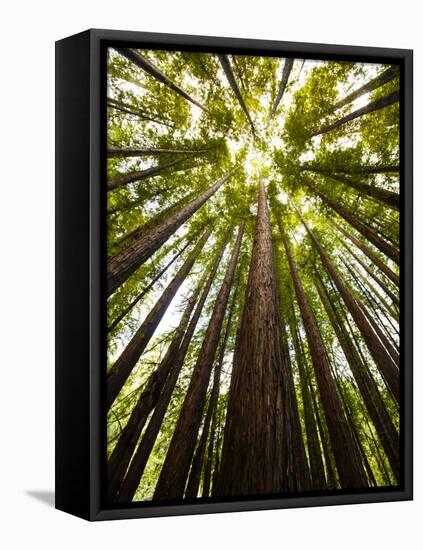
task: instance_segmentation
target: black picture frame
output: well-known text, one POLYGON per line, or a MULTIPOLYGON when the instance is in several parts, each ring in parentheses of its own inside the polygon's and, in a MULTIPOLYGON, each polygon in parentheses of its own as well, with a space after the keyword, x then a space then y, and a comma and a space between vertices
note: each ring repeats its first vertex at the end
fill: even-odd
POLYGON ((92 29, 56 42, 56 482, 56 508, 88 520, 100 520, 317 506, 412 500, 412 396, 413 327, 412 323, 413 247, 412 149, 413 145, 412 120, 413 50, 317 44, 92 29), (101 184, 105 176, 105 47, 118 45, 166 49, 321 59, 350 60, 399 64, 401 72, 401 133, 400 137, 401 229, 401 372, 402 379, 401 432, 403 476, 399 488, 364 491, 354 491, 275 498, 225 500, 209 502, 153 503, 110 508, 105 505, 102 496, 102 481, 104 477, 105 424, 101 408, 104 392, 103 368, 105 364, 105 240, 104 236, 105 198, 101 184))

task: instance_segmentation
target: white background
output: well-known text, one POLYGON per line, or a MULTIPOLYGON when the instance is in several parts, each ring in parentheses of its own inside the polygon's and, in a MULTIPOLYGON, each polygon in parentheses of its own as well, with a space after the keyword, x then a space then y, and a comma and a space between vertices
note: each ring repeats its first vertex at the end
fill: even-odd
POLYGON ((1 158, 0 185, 1 291, 0 310, 1 359, 0 468, 0 543, 3 548, 114 548, 185 548, 287 548, 398 549, 403 546, 412 550, 423 547, 422 465, 422 401, 419 397, 422 385, 421 362, 422 261, 419 253, 423 229, 421 211, 423 186, 420 160, 423 150, 421 134, 422 112, 422 19, 418 12, 418 1, 367 0, 239 1, 164 0, 148 1, 113 0, 23 1, 2 2, 1 25, 0 144, 1 158), (52 502, 54 454, 54 323, 54 246, 54 41, 90 27, 300 41, 411 48, 415 50, 415 153, 416 254, 415 329, 415 501, 411 502, 126 521, 91 524, 54 510, 46 501, 52 502))

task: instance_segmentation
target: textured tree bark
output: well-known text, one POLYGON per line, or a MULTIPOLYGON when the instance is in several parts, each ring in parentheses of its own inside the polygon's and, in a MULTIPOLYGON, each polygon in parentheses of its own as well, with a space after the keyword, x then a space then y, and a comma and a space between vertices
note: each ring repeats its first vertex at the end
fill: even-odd
POLYGON ((334 111, 350 103, 365 94, 374 90, 391 81, 397 77, 399 73, 397 67, 389 67, 385 71, 345 97, 334 105, 334 111))
POLYGON ((287 381, 283 379, 280 310, 269 215, 263 178, 260 178, 258 208, 253 248, 245 297, 245 302, 234 357, 221 460, 216 489, 213 486, 213 494, 218 496, 268 494, 285 491, 293 482, 287 479, 285 471, 288 445, 285 432, 284 406, 287 395, 287 381))
POLYGON ((125 148, 113 147, 108 147, 107 152, 107 158, 126 158, 146 156, 152 156, 164 154, 174 154, 193 155, 197 155, 204 154, 210 151, 210 149, 193 150, 177 149, 151 148, 129 147, 125 148))
POLYGON ((326 489, 326 478, 319 440, 318 431, 314 415, 312 402, 303 352, 300 343, 300 338, 298 333, 297 322, 294 309, 292 306, 292 318, 290 321, 290 330, 295 352, 300 379, 301 392, 303 403, 305 424, 307 439, 307 445, 310 463, 311 483, 313 489, 326 489))
POLYGON ((393 271, 372 251, 365 245, 355 237, 344 229, 344 228, 334 221, 332 221, 336 228, 363 252, 392 282, 399 288, 400 282, 399 276, 393 271))
POLYGON ((400 447, 399 437, 397 432, 386 409, 384 402, 375 383, 368 370, 363 364, 359 355, 350 337, 346 328, 326 290, 320 279, 317 276, 314 281, 318 293, 343 351, 350 367, 359 390, 362 396, 365 406, 374 425, 395 476, 399 481, 400 463, 400 459, 399 455, 400 447))
POLYGON ((191 96, 184 90, 172 81, 165 75, 152 63, 136 51, 132 49, 118 47, 120 48, 115 48, 119 53, 131 61, 137 66, 155 78, 160 82, 167 86, 190 102, 208 113, 208 109, 198 101, 191 96))
POLYGON ((153 166, 144 170, 132 172, 118 177, 112 180, 108 180, 107 187, 108 191, 110 191, 129 184, 130 183, 147 179, 158 175, 164 171, 172 167, 183 163, 185 159, 175 159, 166 163, 153 166))
POLYGON ((151 281, 122 311, 113 321, 108 327, 108 332, 111 332, 125 317, 135 306, 136 304, 140 302, 145 295, 152 289, 155 284, 166 272, 181 255, 186 249, 189 245, 191 241, 187 241, 187 242, 181 250, 171 258, 171 259, 160 271, 151 281))
POLYGON ((171 359, 171 368, 164 387, 161 393, 154 411, 139 445, 136 451, 127 473, 120 487, 117 501, 123 503, 131 501, 136 491, 142 476, 149 457, 152 450, 164 418, 186 355, 206 300, 208 296, 224 251, 224 246, 214 261, 206 283, 178 350, 171 359))
POLYGON ((114 364, 110 369, 107 376, 107 407, 110 408, 146 347, 158 325, 179 288, 187 276, 195 262, 210 235, 212 230, 208 229, 200 239, 173 279, 166 288, 146 318, 114 364))
POLYGON ((344 184, 373 199, 396 210, 399 210, 400 204, 399 194, 379 187, 351 179, 341 174, 333 173, 328 170, 320 168, 315 168, 313 169, 309 169, 311 172, 325 176, 326 178, 334 180, 344 184))
POLYGON ((234 170, 231 170, 179 210, 171 214, 167 218, 143 235, 136 241, 122 251, 113 256, 108 262, 108 295, 112 294, 119 286, 156 252, 159 247, 213 195, 228 179, 233 174, 234 170))
POLYGON ((393 261, 399 265, 399 252, 397 248, 388 243, 380 237, 365 224, 357 219, 340 205, 326 196, 313 185, 308 182, 305 182, 307 186, 315 192, 326 205, 333 209, 337 213, 376 247, 393 261))
POLYGON ((154 498, 158 500, 163 499, 171 500, 183 497, 190 465, 193 455, 203 412, 207 390, 215 357, 229 295, 237 263, 244 229, 244 221, 239 228, 237 237, 225 275, 214 305, 213 311, 200 349, 187 392, 161 472, 155 489, 154 498))
POLYGON ((337 392, 335 380, 333 379, 330 366, 318 327, 304 291, 295 261, 287 238, 284 234, 283 240, 293 282, 308 341, 320 396, 328 429, 340 481, 342 488, 358 488, 367 486, 367 480, 360 461, 357 448, 350 431, 347 419, 337 392))
POLYGON ((367 114, 369 114, 376 111, 389 106, 399 101, 399 91, 395 91, 385 96, 380 98, 357 110, 345 116, 340 119, 329 125, 325 126, 316 132, 310 135, 311 137, 323 134, 333 130, 347 123, 348 122, 367 114))
POLYGON ((227 55, 221 54, 223 55, 217 55, 224 71, 229 83, 237 98, 239 103, 247 118, 252 129, 253 135, 256 135, 256 131, 253 122, 246 106, 232 70, 229 59, 227 55))
POLYGON ((281 80, 280 85, 276 99, 271 111, 269 118, 273 117, 277 109, 285 91, 289 78, 293 65, 294 59, 286 59, 284 66, 281 80))
POLYGON ((363 311, 364 305, 355 297, 354 297, 314 234, 299 213, 303 223, 321 258, 323 265, 336 286, 351 315, 360 331, 367 346, 376 364, 398 403, 400 398, 399 375, 399 371, 396 364, 378 338, 368 321, 363 311))

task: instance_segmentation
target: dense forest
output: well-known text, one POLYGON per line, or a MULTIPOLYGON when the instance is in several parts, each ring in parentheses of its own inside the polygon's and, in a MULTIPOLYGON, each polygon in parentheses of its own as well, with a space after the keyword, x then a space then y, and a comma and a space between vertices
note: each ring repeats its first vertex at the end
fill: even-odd
POLYGON ((400 395, 399 328, 399 76, 396 66, 361 63, 112 48, 108 52, 107 143, 108 306, 107 435, 107 499, 115 503, 151 500, 173 500, 394 486, 400 483, 399 405, 400 395))

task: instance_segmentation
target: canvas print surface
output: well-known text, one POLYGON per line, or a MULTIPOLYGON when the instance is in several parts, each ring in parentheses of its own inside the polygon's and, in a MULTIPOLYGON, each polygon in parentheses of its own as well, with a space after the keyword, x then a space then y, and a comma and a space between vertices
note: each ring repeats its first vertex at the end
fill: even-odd
POLYGON ((400 428, 399 283, 400 196, 399 173, 399 72, 397 66, 365 63, 120 48, 107 49, 107 347, 107 499, 109 503, 176 502, 230 498, 312 494, 399 486, 401 476, 400 428))

